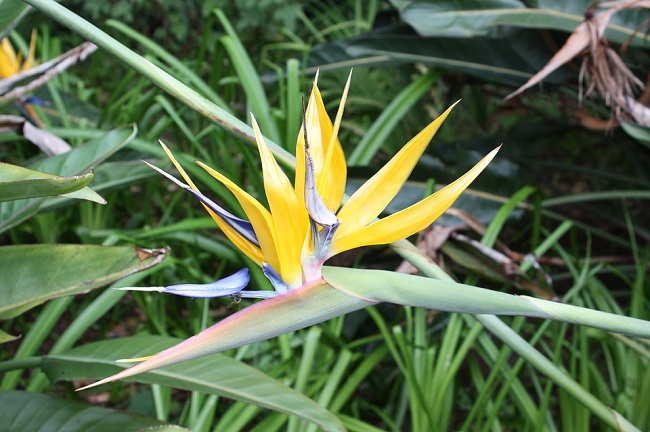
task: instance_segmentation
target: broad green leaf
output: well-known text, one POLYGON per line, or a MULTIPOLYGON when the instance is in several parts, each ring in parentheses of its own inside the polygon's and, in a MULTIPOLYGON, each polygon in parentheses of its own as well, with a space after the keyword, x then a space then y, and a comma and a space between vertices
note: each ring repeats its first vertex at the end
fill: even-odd
MULTIPOLYGON (((101 164, 94 171, 94 176, 92 186, 93 190, 98 192, 121 187, 135 183, 140 180, 154 176, 157 173, 140 161, 120 161, 118 162, 106 162, 101 164)), ((43 211, 63 205, 67 202, 65 197, 48 198, 39 209, 43 211)))
MULTIPOLYGON (((299 417, 314 423, 327 431, 339 431, 344 429, 337 417, 312 400, 256 369, 222 354, 217 354, 139 376, 133 380, 141 382, 160 384, 183 389, 219 395, 299 417)), ((164 350, 178 343, 179 339, 157 336, 135 336, 98 342, 79 347, 62 354, 45 357, 42 364, 44 370, 52 381, 95 378, 118 372, 128 366, 123 363, 115 363, 116 359, 138 357, 149 354, 153 351, 164 350)))
POLYGON ((6 37, 8 34, 28 12, 30 8, 21 0, 0 0, 0 11, 3 11, 0 15, 0 39, 6 37))
POLYGON ((101 163, 130 142, 137 134, 137 128, 134 124, 134 127, 117 129, 108 131, 99 137, 73 149, 70 152, 42 160, 28 166, 29 168, 66 176, 79 174, 88 170, 101 163))
POLYGON ((181 432, 190 430, 176 425, 166 424, 154 419, 127 414, 114 410, 76 401, 64 400, 43 394, 20 391, 0 391, 0 422, 4 431, 64 431, 69 432, 106 431, 134 432, 149 430, 159 432, 181 432))
POLYGON ((94 175, 92 172, 80 176, 62 177, 24 168, 19 166, 3 163, 0 162, 0 201, 7 201, 31 198, 61 195, 65 195, 71 198, 77 198, 87 199, 104 204, 104 200, 86 186, 92 181, 94 175), (71 193, 77 191, 76 195, 71 193))
POLYGON ((50 299, 80 293, 106 285, 127 275, 147 269, 161 262, 166 256, 166 250, 162 249, 147 250, 126 246, 114 247, 94 245, 58 245, 38 244, 0 247, 0 299, 0 319, 8 319, 50 299))
MULTIPOLYGON (((526 7, 525 2, 514 0, 506 0, 488 1, 476 0, 460 2, 449 0, 437 1, 411 2, 400 10, 401 18, 416 30, 420 35, 428 37, 461 37, 468 38, 496 33, 499 27, 508 26, 536 29, 552 29, 572 33, 583 20, 586 11, 593 2, 591 0, 566 2, 539 1, 537 7, 526 7)), ((637 45, 646 44, 644 33, 638 31, 645 18, 639 14, 636 21, 622 23, 614 21, 607 26, 606 38, 614 42, 622 44, 630 42, 637 45)))
MULTIPOLYGON (((514 29, 502 38, 479 36, 471 38, 431 37, 421 37, 405 26, 394 26, 377 30, 365 35, 345 41, 318 46, 311 50, 306 72, 313 73, 318 69, 323 71, 384 64, 405 63, 422 63, 448 70, 459 71, 486 80, 518 87, 526 81, 544 65, 553 54, 537 31, 514 29)), ((546 84, 563 82, 566 73, 561 69, 550 77, 546 84)))
MULTIPOLYGON (((125 128, 110 131, 101 136, 73 149, 69 152, 28 165, 27 168, 62 176, 71 176, 83 174, 102 162, 131 141, 136 133, 136 128, 125 128)), ((12 227, 36 214, 40 206, 45 202, 46 198, 30 198, 32 199, 0 203, 0 233, 12 227)))

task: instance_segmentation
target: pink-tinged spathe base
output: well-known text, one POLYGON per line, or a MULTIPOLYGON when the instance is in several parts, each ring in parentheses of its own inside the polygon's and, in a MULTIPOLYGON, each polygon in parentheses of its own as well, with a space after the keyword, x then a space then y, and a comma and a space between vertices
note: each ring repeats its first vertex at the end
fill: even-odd
POLYGON ((192 337, 144 361, 114 375, 87 386, 77 389, 79 391, 167 366, 255 342, 268 339, 331 319, 374 304, 346 294, 328 285, 324 281, 320 280, 250 306, 230 316, 192 337))

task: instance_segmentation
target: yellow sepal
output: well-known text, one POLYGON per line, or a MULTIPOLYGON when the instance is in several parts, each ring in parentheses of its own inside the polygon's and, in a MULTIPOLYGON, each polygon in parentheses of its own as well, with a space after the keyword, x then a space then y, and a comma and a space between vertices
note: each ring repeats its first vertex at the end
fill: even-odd
POLYGON ((345 237, 362 229, 382 212, 399 191, 417 163, 424 151, 435 134, 455 105, 455 103, 413 138, 381 169, 358 189, 344 205, 336 216, 342 221, 337 233, 337 237, 345 237))
MULTIPOLYGON (((316 189, 326 205, 334 212, 338 209, 342 200, 344 193, 347 170, 345 158, 341 145, 336 135, 339 127, 342 114, 342 108, 345 102, 349 85, 349 80, 340 103, 337 126, 332 124, 326 109, 316 82, 314 82, 305 115, 305 120, 307 128, 307 138, 309 142, 311 156, 314 163, 316 183, 316 189)), ((304 131, 301 127, 298 138, 296 149, 296 171, 295 186, 296 194, 302 203, 304 199, 305 147, 304 138, 304 131)))
POLYGON ((280 264, 280 268, 275 268, 280 274, 283 280, 291 287, 301 286, 302 282, 301 253, 309 225, 307 211, 303 204, 298 198, 291 183, 276 161, 266 144, 255 118, 251 115, 251 122, 254 130, 262 165, 264 186, 272 217, 275 230, 275 236, 278 240, 276 249, 280 264))
POLYGON ((263 206, 253 197, 229 179, 210 167, 200 162, 196 162, 211 175, 225 185, 234 195, 242 207, 252 225, 259 243, 264 258, 274 269, 280 269, 280 262, 277 253, 276 245, 275 230, 272 217, 268 210, 263 206))
POLYGON ((446 211, 460 195, 487 166, 495 156, 500 147, 491 152, 460 178, 423 200, 401 211, 375 222, 348 235, 335 238, 332 247, 331 255, 362 246, 389 243, 405 238, 425 228, 446 211))
POLYGON ((23 55, 20 51, 17 55, 8 38, 3 38, 0 42, 0 78, 7 78, 23 71, 29 70, 33 65, 34 61, 36 38, 36 31, 34 28, 31 38, 29 52, 25 59, 24 63, 22 63, 22 59, 23 55))
POLYGON ((0 43, 0 78, 6 78, 13 75, 18 72, 19 68, 15 52, 8 39, 4 37, 0 43))
MULTIPOLYGON (((216 214, 205 205, 203 204, 204 207, 208 212, 212 218, 222 231, 231 241, 237 248, 243 252, 252 260, 257 264, 261 266, 264 261, 264 257, 260 249, 239 234, 236 230, 231 227, 216 214)), ((171 152, 163 142, 159 140, 159 142, 163 149, 185 181, 193 190, 199 190, 177 160, 175 158, 171 152)))
POLYGON ((24 63, 20 68, 21 71, 30 70, 34 62, 35 52, 36 39, 37 33, 35 28, 32 32, 30 43, 29 51, 24 63))

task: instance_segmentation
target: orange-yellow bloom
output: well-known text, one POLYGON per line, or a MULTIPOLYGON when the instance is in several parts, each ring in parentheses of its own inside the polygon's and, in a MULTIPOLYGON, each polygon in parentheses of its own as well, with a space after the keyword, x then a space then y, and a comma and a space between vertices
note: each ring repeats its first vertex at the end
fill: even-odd
POLYGON ((20 53, 16 54, 8 38, 3 38, 0 42, 0 79, 7 78, 21 72, 31 69, 34 63, 34 58, 36 38, 36 30, 33 30, 31 38, 29 52, 25 58, 24 63, 22 58, 24 54, 20 53))
POLYGON ((280 293, 320 279, 322 264, 333 255, 366 245, 386 244, 405 238, 423 229, 445 212, 494 157, 498 149, 493 150, 469 171, 458 179, 420 202, 382 219, 376 219, 400 190, 431 140, 454 106, 452 106, 415 136, 378 172, 363 185, 343 204, 346 176, 346 161, 340 142, 337 138, 350 81, 348 79, 334 124, 329 118, 316 82, 314 82, 296 148, 296 172, 293 184, 279 166, 267 145, 254 117, 251 120, 261 160, 264 185, 269 208, 265 208, 259 201, 214 169, 200 162, 203 168, 232 192, 248 217, 248 222, 236 218, 203 196, 164 144, 164 149, 189 186, 172 179, 196 195, 229 239, 243 252, 264 269, 266 274, 280 293))

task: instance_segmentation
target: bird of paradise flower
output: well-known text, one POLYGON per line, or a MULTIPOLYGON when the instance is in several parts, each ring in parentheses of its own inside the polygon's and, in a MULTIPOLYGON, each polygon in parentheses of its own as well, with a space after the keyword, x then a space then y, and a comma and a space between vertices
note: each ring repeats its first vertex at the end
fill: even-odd
MULTIPOLYGON (((16 53, 7 36, 0 41, 0 80, 16 76, 31 69, 36 62, 35 57, 35 53, 37 34, 36 30, 33 30, 27 55, 23 58, 23 52, 16 53)), ((20 100, 19 105, 37 125, 41 123, 35 110, 28 104, 20 100)))
POLYGON ((36 38, 36 31, 34 30, 32 34, 28 52, 23 62, 23 54, 20 52, 17 54, 6 36, 0 42, 0 79, 9 77, 32 68, 34 62, 36 38))
MULTIPOLYGON (((348 78, 334 123, 328 115, 315 79, 296 146, 296 172, 293 185, 273 157, 253 116, 251 120, 261 160, 264 186, 269 209, 218 171, 200 162, 197 163, 230 190, 239 202, 248 220, 236 217, 202 194, 166 146, 160 143, 186 183, 150 164, 152 168, 195 196, 203 205, 226 236, 245 254, 260 266, 273 285, 274 291, 244 290, 249 281, 248 269, 243 269, 228 277, 210 284, 183 284, 164 287, 130 287, 121 289, 157 291, 193 297, 235 296, 267 299, 240 311, 170 349, 149 357, 123 360, 142 362, 117 374, 80 389, 84 389, 190 359, 272 337, 301 328, 377 303, 378 300, 349 289, 343 279, 353 283, 368 275, 364 270, 323 268, 325 261, 335 255, 361 246, 386 244, 408 237, 429 225, 447 210, 496 155, 498 148, 492 151, 461 177, 418 203, 382 219, 377 218, 399 191, 433 137, 453 108, 448 109, 413 138, 380 170, 343 203, 347 169, 345 158, 338 135, 351 78, 348 78), (269 324, 263 317, 282 317, 269 324)), ((382 272, 383 288, 406 282, 412 284, 415 277, 382 272)))

